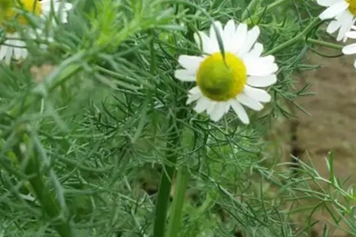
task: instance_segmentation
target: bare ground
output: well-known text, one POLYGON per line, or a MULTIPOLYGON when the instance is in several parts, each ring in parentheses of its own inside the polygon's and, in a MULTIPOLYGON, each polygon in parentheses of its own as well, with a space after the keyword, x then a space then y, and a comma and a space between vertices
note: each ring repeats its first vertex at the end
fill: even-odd
MULTIPOLYGON (((346 188, 356 183, 356 135, 356 71, 353 66, 354 57, 326 58, 313 54, 307 59, 308 63, 322 65, 319 69, 301 73, 295 78, 297 81, 297 87, 303 87, 306 83, 311 84, 310 90, 316 94, 310 96, 298 98, 296 102, 304 108, 310 115, 310 116, 299 110, 295 111, 298 118, 296 121, 288 121, 289 125, 278 129, 285 134, 288 127, 288 132, 292 131, 291 127, 295 127, 296 144, 290 143, 290 137, 288 145, 283 144, 286 159, 290 161, 290 154, 296 149, 298 157, 304 162, 315 167, 315 168, 320 175, 328 179, 330 176, 326 161, 329 150, 334 153, 334 170, 336 177, 342 180, 347 180, 343 187, 346 188)), ((351 234, 339 229, 342 228, 349 229, 342 220, 337 229, 333 225, 328 224, 331 219, 330 215, 325 211, 318 211, 313 214, 313 221, 318 221, 314 227, 315 235, 310 234, 310 236, 323 236, 323 230, 327 225, 330 229, 329 234, 330 237, 337 237, 356 236, 356 232, 351 234)), ((301 201, 303 205, 315 203, 312 199, 307 201, 301 201)), ((326 54, 339 54, 340 52, 325 50, 326 54)), ((321 187, 314 186, 315 191, 321 187)), ((282 138, 283 141, 288 141, 288 139, 282 138)), ((300 217, 301 221, 306 217, 300 217)), ((322 186, 326 187, 325 182, 322 186)))

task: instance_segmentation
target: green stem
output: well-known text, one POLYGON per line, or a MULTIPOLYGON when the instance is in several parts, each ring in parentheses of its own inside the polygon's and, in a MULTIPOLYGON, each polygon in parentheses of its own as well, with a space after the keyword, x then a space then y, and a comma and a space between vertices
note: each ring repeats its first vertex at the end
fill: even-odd
POLYGON ((171 210, 170 218, 167 235, 165 236, 172 237, 177 237, 180 232, 182 213, 183 215, 183 208, 185 197, 185 193, 188 183, 190 175, 189 176, 189 171, 182 167, 182 168, 178 170, 176 185, 176 189, 174 193, 174 197, 171 210))
POLYGON ((252 10, 255 6, 260 0, 252 0, 246 8, 242 14, 242 17, 241 18, 243 22, 247 17, 248 15, 252 10))
POLYGON ((304 40, 304 38, 316 24, 317 23, 319 22, 319 18, 315 18, 304 30, 293 38, 284 43, 283 43, 267 52, 265 55, 270 55, 282 50, 287 47, 292 45, 300 40, 304 40))
MULTIPOLYGON (((264 13, 267 12, 268 12, 274 8, 277 7, 282 4, 288 1, 289 0, 278 0, 280 1, 276 1, 270 4, 266 7, 259 9, 256 15, 259 16, 264 13)), ((242 22, 246 21, 246 19, 248 15, 252 10, 252 9, 258 2, 258 0, 252 0, 245 10, 242 14, 241 20, 242 22)))
MULTIPOLYGON (((169 196, 171 188, 172 180, 174 173, 177 160, 179 153, 178 155, 177 147, 179 147, 180 141, 180 126, 176 123, 175 118, 171 117, 169 124, 174 129, 169 136, 166 149, 167 149, 166 157, 167 161, 164 167, 163 171, 161 175, 161 179, 159 187, 158 196, 155 213, 154 230, 153 237, 165 237, 165 231, 167 211, 169 202, 169 196)), ((177 118, 184 116, 184 111, 180 111, 177 116, 177 118)))
POLYGON ((266 12, 267 10, 267 12, 280 5, 290 0, 278 0, 280 1, 276 1, 270 4, 265 8, 267 9, 261 9, 258 13, 258 15, 264 13, 262 12, 266 12))
POLYGON ((343 46, 341 45, 336 44, 328 42, 318 40, 309 38, 305 40, 309 43, 315 44, 313 45, 318 45, 327 47, 335 49, 342 50, 343 46))
POLYGON ((45 186, 43 180, 38 172, 37 167, 38 168, 37 164, 33 161, 33 156, 25 170, 26 174, 32 175, 29 181, 34 192, 38 199, 48 216, 52 219, 60 219, 56 222, 59 224, 54 224, 53 226, 61 237, 72 237, 73 235, 69 223, 64 220, 60 218, 61 210, 57 202, 54 197, 45 186))
MULTIPOLYGON (((31 155, 26 159, 25 157, 28 150, 21 150, 20 144, 14 147, 14 152, 21 163, 28 161, 24 169, 25 174, 30 177, 28 180, 31 185, 30 191, 36 196, 44 211, 52 221, 53 220, 57 221, 52 225, 61 237, 72 237, 74 236, 70 225, 66 219, 61 215, 61 208, 55 197, 45 184, 42 177, 42 173, 40 169, 41 165, 40 159, 38 156, 37 152, 30 153, 31 155)), ((25 142, 24 144, 28 144, 29 139, 25 134, 23 137, 25 142)), ((26 146, 27 149, 30 146, 26 146)))

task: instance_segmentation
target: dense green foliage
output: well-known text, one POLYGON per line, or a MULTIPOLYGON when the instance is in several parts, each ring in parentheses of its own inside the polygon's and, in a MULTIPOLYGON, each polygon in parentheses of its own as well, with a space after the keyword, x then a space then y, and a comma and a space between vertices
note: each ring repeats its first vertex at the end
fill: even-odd
MULTIPOLYGON (((302 164, 300 177, 292 177, 288 169, 276 169, 274 165, 279 162, 278 147, 266 138, 276 118, 294 116, 285 104, 292 102, 296 97, 309 95, 306 90, 296 91, 293 87, 293 73, 314 68, 302 61, 309 48, 319 43, 323 35, 317 16, 321 9, 312 1, 258 1, 224 0, 184 0, 180 1, 146 0, 93 0, 72 2, 75 6, 69 17, 69 22, 54 29, 54 40, 46 51, 39 47, 39 42, 29 40, 30 55, 24 62, 0 66, 0 236, 12 237, 69 236, 117 237, 152 236, 155 217, 155 207, 160 176, 172 162, 190 174, 183 210, 183 222, 179 236, 186 237, 238 236, 240 232, 248 236, 296 236, 302 232, 309 233, 314 219, 308 218, 295 229, 293 216, 301 212, 310 217, 316 208, 328 208, 324 203, 335 205, 335 222, 344 217, 355 234, 356 223, 351 218, 352 192, 343 190, 331 173, 331 180, 324 180, 312 169, 302 164), (241 124, 234 114, 230 114, 218 123, 211 122, 207 116, 197 114, 186 103, 187 90, 193 85, 177 81, 174 77, 178 56, 182 54, 200 54, 192 38, 195 31, 208 29, 214 19, 224 22, 230 19, 247 22, 251 26, 258 24, 263 32, 259 39, 265 46, 265 53, 274 55, 279 66, 278 81, 270 90, 273 100, 261 113, 250 112, 251 124, 247 126, 241 124), (290 206, 302 197, 317 200, 317 205, 289 212, 290 206), (307 180, 328 183, 331 188, 312 191, 307 180), (53 65, 53 69, 42 75, 43 64, 53 65), (348 202, 340 204, 334 195, 344 196, 348 202)), ((172 189, 172 198, 176 195, 172 189)))

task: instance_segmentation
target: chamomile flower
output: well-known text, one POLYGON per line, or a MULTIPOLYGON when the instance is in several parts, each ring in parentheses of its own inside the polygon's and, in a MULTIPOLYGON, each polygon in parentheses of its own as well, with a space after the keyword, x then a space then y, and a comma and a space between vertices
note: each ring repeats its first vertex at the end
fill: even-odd
MULTIPOLYGON (((28 26, 28 21, 26 17, 13 7, 12 7, 5 10, 4 15, 1 19, 0 26, 5 29, 6 33, 4 42, 0 46, 0 61, 4 61, 8 65, 12 59, 19 60, 26 58, 28 54, 25 41, 21 39, 20 34, 12 27, 6 23, 11 23, 15 22, 20 25, 24 27, 25 32, 27 24, 28 26)), ((16 5, 15 7, 23 10, 27 13, 30 13, 41 18, 45 20, 50 17, 53 12, 58 18, 60 22, 65 23, 67 22, 68 13, 67 12, 72 8, 72 4, 68 3, 63 3, 59 0, 44 0, 40 1, 36 0, 19 0, 20 6, 16 5)), ((28 33, 31 38, 33 38, 35 34, 30 29, 28 33)), ((37 34, 43 31, 40 29, 36 29, 37 34)))
POLYGON ((15 60, 19 60, 27 57, 28 53, 25 42, 21 40, 20 35, 16 32, 12 33, 7 33, 6 35, 6 39, 2 45, 0 45, 0 61, 4 60, 6 64, 10 64, 10 63, 13 57, 15 60))
POLYGON ((327 31, 330 35, 338 30, 337 41, 343 40, 342 39, 346 40, 346 32, 350 31, 351 27, 355 23, 356 11, 356 0, 316 0, 319 5, 327 7, 328 8, 319 15, 321 20, 330 19, 334 19, 328 24, 327 31))
MULTIPOLYGON (((344 46, 342 50, 343 54, 348 55, 356 54, 356 43, 352 43, 354 44, 351 44, 344 46)), ((351 32, 347 32, 346 35, 347 38, 356 39, 356 31, 349 31, 351 32)), ((354 62, 354 66, 356 69, 356 59, 354 62)), ((356 30, 356 26, 353 26, 352 29, 355 30, 356 30)))
POLYGON ((259 88, 267 87, 272 85, 277 81, 276 73, 278 66, 274 63, 275 59, 273 56, 261 56, 263 49, 263 45, 257 42, 260 32, 260 28, 256 26, 249 30, 246 24, 242 23, 236 26, 234 21, 230 20, 223 28, 220 22, 215 22, 217 33, 211 25, 209 36, 203 32, 199 32, 195 36, 196 41, 206 55, 198 56, 181 55, 178 60, 180 65, 185 69, 179 69, 175 71, 175 77, 180 80, 186 82, 196 82, 196 86, 189 91, 187 103, 197 102, 194 109, 197 113, 207 112, 212 121, 218 121, 232 108, 242 122, 248 125, 249 119, 243 105, 257 111, 263 110, 263 103, 271 101, 271 96, 264 90, 259 88), (219 47, 218 35, 221 37, 224 50, 224 56, 219 47))

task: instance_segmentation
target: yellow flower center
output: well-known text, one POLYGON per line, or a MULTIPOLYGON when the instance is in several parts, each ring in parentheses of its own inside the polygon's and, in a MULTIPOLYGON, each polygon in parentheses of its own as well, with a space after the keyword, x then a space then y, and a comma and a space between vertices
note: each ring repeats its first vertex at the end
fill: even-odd
POLYGON ((247 77, 247 71, 245 66, 242 60, 234 55, 230 53, 225 53, 225 62, 220 52, 219 52, 211 55, 204 60, 201 64, 198 70, 197 75, 197 84, 202 92, 204 96, 205 96, 214 101, 226 101, 230 99, 234 98, 240 93, 241 93, 245 85, 247 77))
MULTIPOLYGON (((16 21, 17 23, 25 25, 29 23, 27 19, 24 15, 20 14, 18 10, 19 9, 22 9, 27 12, 30 12, 37 16, 41 14, 41 2, 37 0, 21 0, 19 1, 20 5, 16 4, 18 9, 17 8, 13 7, 6 10, 4 16, 1 20, 0 25, 6 25, 6 21, 7 22, 11 24, 11 22, 16 21)), ((12 32, 15 30, 11 27, 8 27, 7 30, 8 32, 12 32)))
POLYGON ((347 3, 349 3, 349 7, 348 8, 351 13, 356 16, 356 0, 346 0, 347 3))

